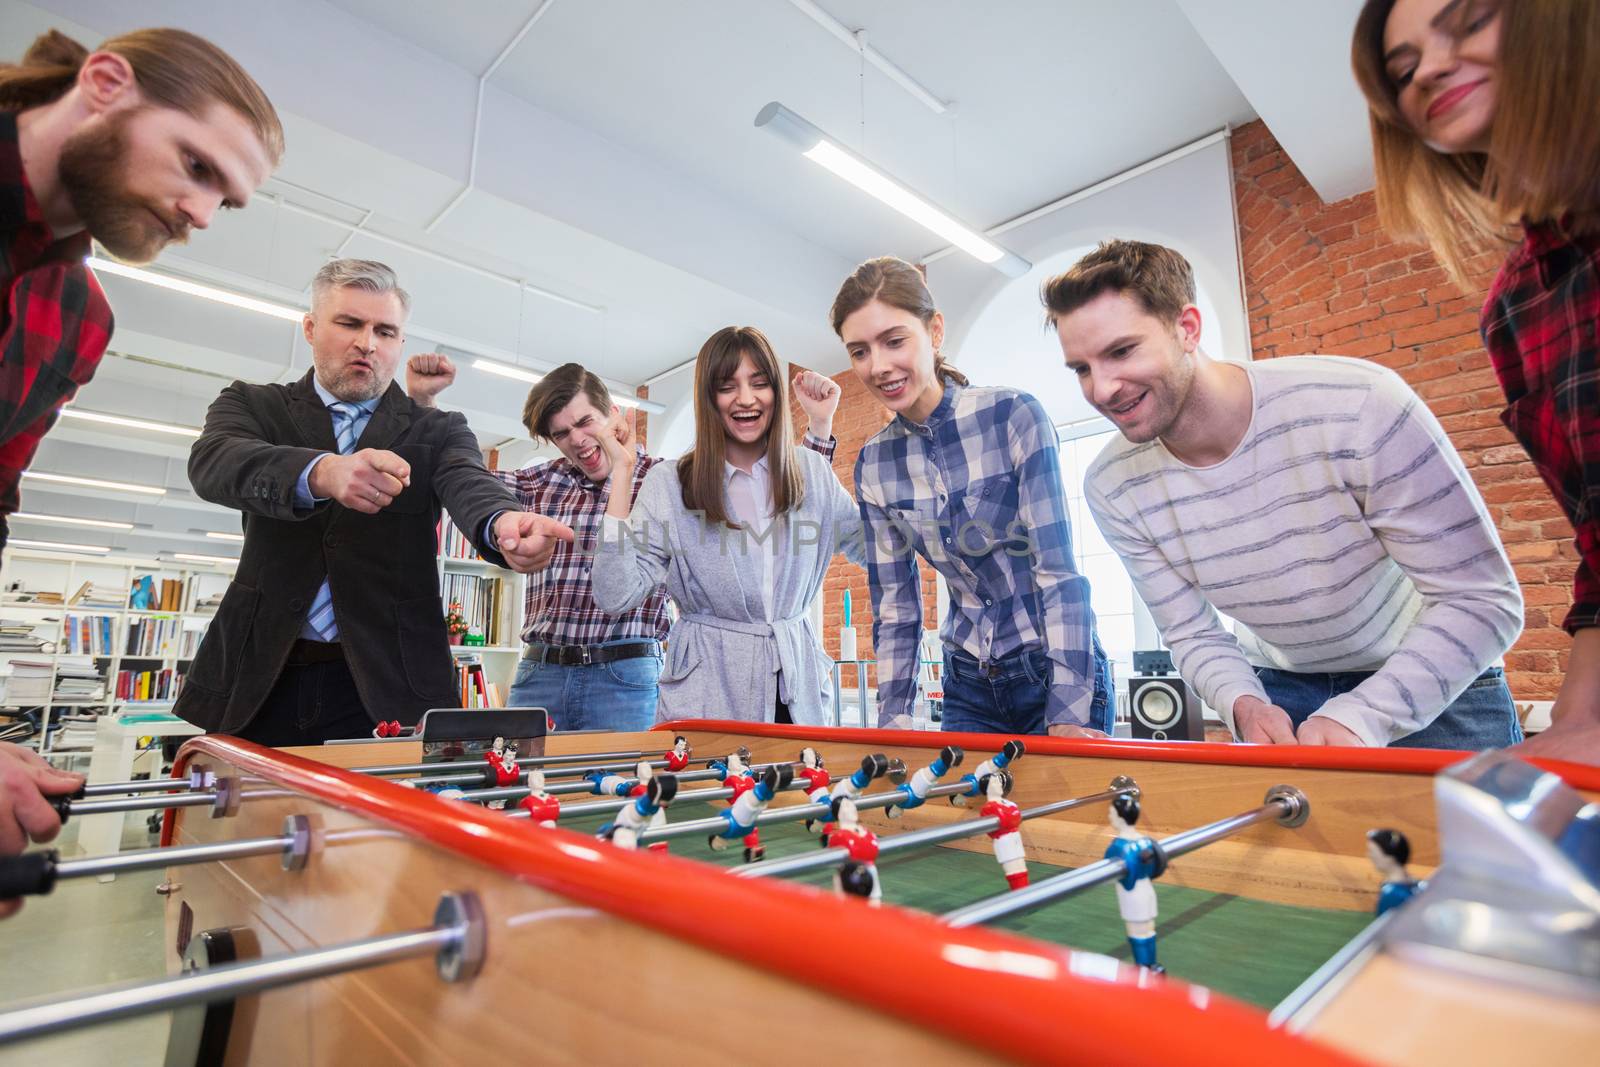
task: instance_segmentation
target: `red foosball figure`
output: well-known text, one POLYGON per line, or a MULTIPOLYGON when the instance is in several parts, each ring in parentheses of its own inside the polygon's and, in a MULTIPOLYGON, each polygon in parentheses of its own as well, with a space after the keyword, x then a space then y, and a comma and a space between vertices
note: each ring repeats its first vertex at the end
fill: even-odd
POLYGON ((850 858, 835 872, 834 883, 836 890, 842 894, 865 897, 872 906, 881 905, 881 887, 875 862, 879 851, 877 837, 871 830, 860 825, 855 802, 847 796, 833 800, 831 807, 831 822, 833 827, 829 834, 829 847, 845 848, 850 858))
POLYGON ((666 753, 665 758, 668 771, 674 773, 681 772, 687 768, 692 754, 692 749, 684 735, 675 735, 673 748, 666 753))
POLYGON ((989 833, 996 859, 1000 864, 1010 888, 1014 890, 1026 887, 1029 883, 1026 861, 1020 831, 1022 816, 1020 806, 1006 798, 1013 787, 1012 775, 1004 771, 994 771, 984 776, 979 782, 988 800, 979 811, 981 816, 998 818, 999 826, 989 833))
MULTIPOLYGON (((800 757, 801 766, 796 773, 797 777, 804 779, 807 784, 803 787, 809 802, 813 804, 828 802, 831 777, 824 767, 824 760, 814 748, 807 746, 801 750, 800 757)), ((809 831, 814 831, 818 820, 809 818, 805 823, 805 828, 809 831)))
POLYGON ((545 792, 545 779, 542 771, 535 769, 528 771, 528 784, 531 792, 520 801, 518 806, 530 812, 530 821, 536 825, 548 827, 555 827, 559 818, 560 806, 560 799, 545 792))
POLYGON ((494 768, 496 784, 500 787, 509 787, 517 784, 521 777, 521 771, 517 761, 517 750, 514 744, 507 743, 504 738, 496 737, 491 750, 485 753, 485 759, 494 768))

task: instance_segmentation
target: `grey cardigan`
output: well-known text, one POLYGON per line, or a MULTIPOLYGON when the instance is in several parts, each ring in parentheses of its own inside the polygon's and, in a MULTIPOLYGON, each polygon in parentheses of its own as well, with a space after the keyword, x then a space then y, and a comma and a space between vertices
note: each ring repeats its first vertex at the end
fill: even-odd
POLYGON ((746 528, 715 528, 684 508, 676 462, 661 462, 647 474, 635 501, 626 531, 608 520, 591 570, 595 603, 606 614, 620 614, 639 604, 657 584, 665 584, 681 613, 670 634, 660 685, 658 719, 720 718, 772 722, 776 698, 782 695, 796 724, 824 725, 832 702, 831 661, 824 651, 808 615, 834 553, 841 551, 856 565, 865 565, 859 507, 838 481, 828 460, 807 448, 794 449, 806 487, 800 506, 775 521, 771 536, 779 537, 772 624, 766 621, 761 589, 763 544, 746 528))

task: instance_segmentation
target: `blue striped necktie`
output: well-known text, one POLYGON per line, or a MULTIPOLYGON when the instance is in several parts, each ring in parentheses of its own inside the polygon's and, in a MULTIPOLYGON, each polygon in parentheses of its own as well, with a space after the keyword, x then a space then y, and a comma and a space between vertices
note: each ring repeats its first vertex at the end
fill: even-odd
MULTIPOLYGON (((338 628, 335 620, 329 583, 325 580, 319 589, 308 616, 307 624, 320 640, 330 642, 338 639, 338 628)), ((330 405, 337 448, 340 454, 350 454, 357 439, 356 420, 362 409, 354 403, 337 402, 330 405)))

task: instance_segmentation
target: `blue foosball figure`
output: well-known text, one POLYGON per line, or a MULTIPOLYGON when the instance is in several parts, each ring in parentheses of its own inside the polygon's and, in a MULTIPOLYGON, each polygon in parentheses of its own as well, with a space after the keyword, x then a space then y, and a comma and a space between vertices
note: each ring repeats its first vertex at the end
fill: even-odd
POLYGON ((1119 911, 1124 921, 1135 964, 1159 974, 1165 970, 1156 960, 1156 936, 1157 900, 1152 881, 1166 870, 1167 861, 1157 842, 1134 829, 1141 814, 1138 799, 1125 793, 1117 796, 1110 806, 1108 818, 1117 835, 1105 851, 1103 858, 1122 862, 1127 870, 1116 883, 1119 911))
POLYGON ((1409 842, 1403 833, 1392 829, 1374 829, 1367 834, 1367 848, 1369 857, 1384 879, 1379 891, 1375 915, 1380 916, 1405 903, 1423 887, 1423 883, 1410 877, 1406 869, 1410 856, 1409 842))
POLYGON ((886 809, 885 816, 897 819, 903 812, 920 806, 925 803, 930 790, 953 768, 960 765, 964 758, 964 750, 955 746, 944 746, 935 760, 929 765, 916 771, 908 782, 899 788, 904 797, 886 809))
POLYGON ((967 783, 967 791, 948 797, 952 805, 965 807, 971 799, 985 796, 982 780, 988 775, 1006 770, 1010 764, 1021 757, 1026 752, 1022 740, 1014 739, 1005 743, 1000 752, 979 764, 972 772, 961 777, 959 781, 967 783))

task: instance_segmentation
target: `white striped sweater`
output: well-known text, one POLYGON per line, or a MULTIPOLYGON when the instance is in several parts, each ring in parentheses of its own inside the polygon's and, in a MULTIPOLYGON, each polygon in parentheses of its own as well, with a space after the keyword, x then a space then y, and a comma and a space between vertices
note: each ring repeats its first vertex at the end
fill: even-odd
POLYGON ((1245 364, 1253 390, 1252 422, 1232 456, 1202 469, 1183 464, 1158 441, 1137 445, 1118 437, 1099 454, 1086 475, 1086 500, 1106 539, 1121 557, 1163 635, 1180 675, 1231 722, 1234 701, 1245 694, 1268 699, 1251 665, 1303 672, 1376 671, 1352 692, 1332 698, 1318 711, 1350 729, 1367 744, 1381 746, 1425 727, 1514 642, 1522 626, 1522 594, 1481 497, 1434 415, 1394 372, 1373 363, 1341 357, 1298 356, 1245 364), (1238 621, 1237 637, 1224 629, 1218 610, 1238 621))

